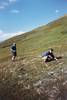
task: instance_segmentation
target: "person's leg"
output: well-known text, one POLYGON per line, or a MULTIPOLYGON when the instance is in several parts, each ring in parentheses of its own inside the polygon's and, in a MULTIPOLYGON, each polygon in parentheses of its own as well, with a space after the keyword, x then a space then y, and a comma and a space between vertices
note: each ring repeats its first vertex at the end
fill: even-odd
POLYGON ((44 60, 45 63, 47 59, 47 56, 43 56, 45 57, 41 58, 44 60))
POLYGON ((47 56, 46 62, 48 62, 52 60, 52 57, 51 56, 47 56))
POLYGON ((12 59, 12 61, 15 61, 15 56, 13 54, 12 59))
POLYGON ((13 52, 12 61, 15 61, 16 56, 16 52, 13 52))
POLYGON ((14 61, 16 59, 17 53, 15 51, 14 56, 14 61))
POLYGON ((53 59, 54 61, 54 55, 52 54, 50 56, 52 61, 53 59))

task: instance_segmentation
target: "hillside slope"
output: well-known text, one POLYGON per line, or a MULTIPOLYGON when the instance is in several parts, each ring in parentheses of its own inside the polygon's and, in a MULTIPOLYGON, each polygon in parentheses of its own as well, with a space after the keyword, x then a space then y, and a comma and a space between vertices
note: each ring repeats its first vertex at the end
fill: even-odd
POLYGON ((59 50, 61 46, 62 48, 62 52, 64 48, 63 47, 67 45, 67 40, 66 42, 67 36, 67 16, 65 16, 61 18, 46 25, 38 28, 34 30, 32 30, 32 31, 22 35, 12 38, 8 40, 1 44, 0 45, 1 49, 0 47, 0 51, 1 55, 4 55, 2 56, 0 56, 0 58, 6 56, 10 55, 9 54, 9 46, 14 42, 18 43, 17 44, 17 49, 18 55, 23 55, 25 56, 28 55, 26 56, 30 55, 34 55, 38 54, 36 55, 40 54, 40 53, 48 48, 53 47, 55 50, 55 48, 57 49, 59 45, 59 50), (3 48, 5 49, 2 49, 3 48), (33 53, 35 54, 32 54, 33 53))
POLYGON ((67 91, 67 16, 62 16, 64 17, 60 18, 57 20, 47 24, 48 25, 43 26, 24 34, 10 39, 0 44, 0 74, 1 72, 0 79, 0 100, 67 100, 67 95, 66 97, 67 91), (40 56, 42 52, 48 49, 49 48, 53 48, 56 56, 60 57, 59 62, 53 61, 48 63, 46 67, 45 63, 42 60, 40 56), (17 57, 15 62, 12 62, 11 60, 10 49, 10 45, 14 42, 16 42, 17 46, 17 57))

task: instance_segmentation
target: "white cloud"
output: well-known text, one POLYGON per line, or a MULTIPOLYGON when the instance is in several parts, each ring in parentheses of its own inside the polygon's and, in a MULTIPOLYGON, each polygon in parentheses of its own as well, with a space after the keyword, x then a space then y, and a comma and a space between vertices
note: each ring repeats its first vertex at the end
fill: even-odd
POLYGON ((6 33, 1 30, 0 31, 0 42, 1 42, 12 37, 20 35, 26 33, 21 31, 14 33, 6 33))
POLYGON ((4 9, 10 4, 6 1, 2 1, 4 2, 0 2, 0 10, 4 9))
POLYGON ((12 13, 19 13, 20 11, 16 9, 9 11, 12 13))
POLYGON ((0 10, 5 9, 9 4, 6 2, 2 2, 0 5, 0 10))
POLYGON ((0 10, 4 9, 5 7, 6 6, 0 5, 0 10))
POLYGON ((2 2, 3 7, 4 6, 8 6, 8 3, 6 2, 2 2))
POLYGON ((12 2, 16 2, 18 0, 9 0, 10 4, 12 2))
POLYGON ((0 10, 4 9, 10 5, 10 4, 15 3, 16 3, 17 0, 8 0, 0 2, 0 10))
POLYGON ((54 11, 57 13, 59 13, 59 10, 54 11))
POLYGON ((2 29, 1 31, 0 29, 0 35, 4 34, 3 33, 2 29))

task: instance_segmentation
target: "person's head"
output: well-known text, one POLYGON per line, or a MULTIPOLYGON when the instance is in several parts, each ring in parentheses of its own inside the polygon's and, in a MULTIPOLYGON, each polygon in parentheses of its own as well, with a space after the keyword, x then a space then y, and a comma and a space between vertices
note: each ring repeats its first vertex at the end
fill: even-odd
POLYGON ((50 51, 51 54, 53 51, 52 47, 49 51, 50 51))

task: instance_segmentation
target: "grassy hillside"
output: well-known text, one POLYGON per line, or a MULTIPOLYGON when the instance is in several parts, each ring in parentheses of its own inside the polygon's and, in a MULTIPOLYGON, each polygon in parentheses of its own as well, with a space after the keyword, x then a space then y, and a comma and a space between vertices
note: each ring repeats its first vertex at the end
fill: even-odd
POLYGON ((50 23, 45 26, 40 27, 32 31, 25 34, 21 35, 17 37, 15 37, 6 41, 2 44, 1 45, 2 48, 0 48, 0 54, 1 52, 0 60, 2 56, 3 59, 4 55, 6 58, 9 54, 9 47, 13 42, 14 40, 17 44, 17 49, 18 55, 22 55, 26 56, 30 55, 28 56, 33 55, 31 56, 36 55, 37 55, 41 53, 43 51, 51 47, 53 47, 55 49, 59 48, 58 50, 58 52, 60 52, 59 49, 61 49, 60 47, 62 47, 62 50, 63 51, 67 44, 67 40, 66 42, 67 38, 67 16, 65 16, 55 21, 50 23))
POLYGON ((0 96, 1 100, 67 100, 67 95, 66 97, 67 91, 67 70, 67 32, 67 16, 63 16, 65 17, 59 18, 59 19, 47 24, 47 25, 37 28, 36 29, 22 35, 7 40, 0 44, 0 70, 1 74, 0 79, 0 96), (56 56, 61 56, 62 58, 63 59, 59 59, 59 62, 53 61, 48 63, 47 67, 42 60, 40 56, 42 52, 48 50, 49 48, 53 48, 56 56), (12 62, 11 60, 10 49, 10 45, 14 42, 16 42, 17 46, 17 58, 15 62, 12 62))

